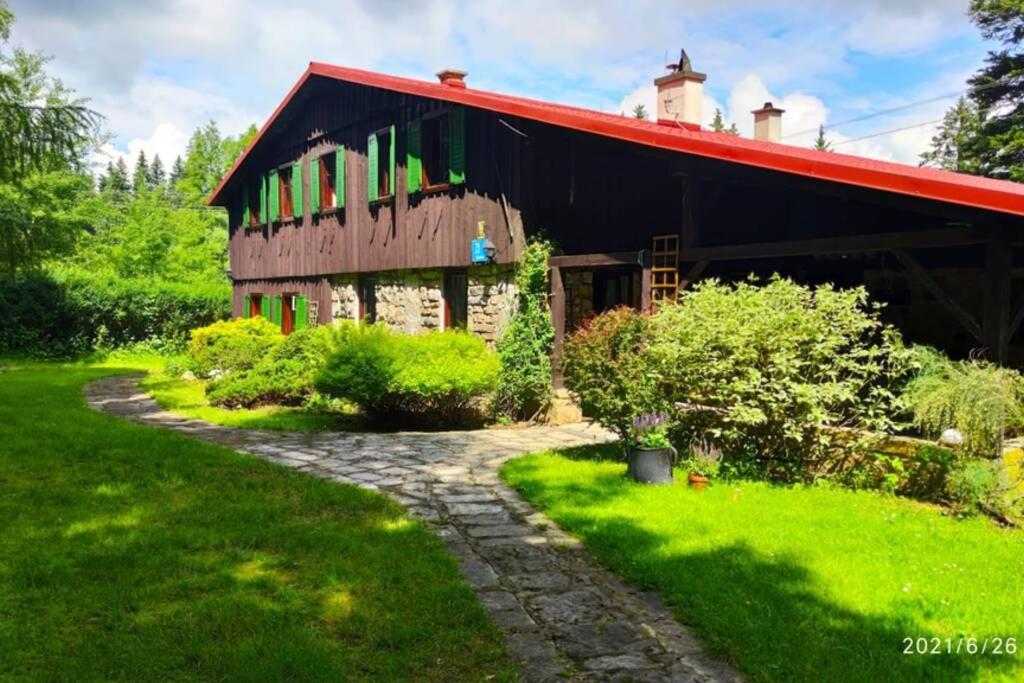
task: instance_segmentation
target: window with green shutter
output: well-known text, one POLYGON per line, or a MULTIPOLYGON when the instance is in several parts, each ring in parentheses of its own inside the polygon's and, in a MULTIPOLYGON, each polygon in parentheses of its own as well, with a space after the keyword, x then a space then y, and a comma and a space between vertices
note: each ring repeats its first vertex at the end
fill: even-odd
POLYGON ((335 169, 335 207, 344 209, 346 196, 346 166, 345 162, 346 156, 345 146, 339 146, 334 155, 335 169))
POLYGON ((308 325, 309 310, 308 305, 308 298, 304 296, 295 296, 295 310, 294 329, 298 330, 306 328, 308 325))
POLYGON ((246 294, 243 300, 243 318, 251 318, 251 304, 250 295, 246 294))
POLYGON ((421 135, 421 124, 419 120, 414 120, 409 122, 407 130, 407 158, 406 162, 407 172, 407 192, 412 193, 419 192, 422 188, 421 135))
POLYGON ((395 186, 395 125, 370 135, 368 139, 368 196, 371 202, 387 200, 394 194, 395 186))
POLYGON ((292 213, 296 219, 302 219, 304 215, 303 190, 303 178, 301 161, 297 161, 292 165, 291 172, 292 213))
POLYGON ((249 193, 247 185, 243 185, 242 192, 242 227, 248 227, 251 223, 251 219, 249 201, 249 193))
POLYGON ((321 159, 316 155, 310 155, 308 164, 309 168, 310 190, 310 211, 311 215, 319 214, 321 208, 320 204, 321 198, 321 185, 323 180, 321 170, 321 159))
POLYGON ((272 303, 271 297, 266 295, 260 295, 260 315, 268 321, 272 319, 272 313, 271 309, 272 303))
POLYGON ((461 107, 453 107, 449 113, 449 181, 452 185, 465 183, 465 110, 461 107))
POLYGON ((274 295, 272 303, 272 314, 270 320, 275 324, 281 325, 282 319, 282 295, 274 295))
POLYGON ((422 158, 422 169, 421 174, 423 187, 425 191, 440 190, 449 187, 450 180, 449 175, 449 126, 450 120, 447 110, 426 115, 421 122, 422 158))
POLYGON ((268 186, 267 178, 262 175, 258 181, 259 187, 259 202, 260 212, 257 218, 257 222, 261 223, 266 221, 269 215, 267 186, 268 186))
POLYGON ((280 185, 277 170, 271 170, 268 176, 268 181, 269 197, 268 201, 269 205, 268 216, 271 223, 278 221, 280 218, 280 185))

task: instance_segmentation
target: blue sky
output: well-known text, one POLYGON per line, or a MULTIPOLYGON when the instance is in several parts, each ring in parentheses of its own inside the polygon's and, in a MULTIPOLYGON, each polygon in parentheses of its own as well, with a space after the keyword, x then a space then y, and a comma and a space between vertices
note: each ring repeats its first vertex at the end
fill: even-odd
MULTIPOLYGON (((839 0, 755 2, 740 0, 691 0, 687 4, 644 0, 625 2, 398 0, 279 1, 275 0, 178 0, 164 1, 12 0, 17 18, 12 43, 54 55, 51 71, 91 100, 114 136, 106 155, 159 152, 166 162, 182 151, 192 129, 212 117, 225 132, 236 133, 252 122, 262 123, 312 59, 430 79, 443 66, 469 70, 468 85, 618 112, 644 101, 653 110, 653 79, 664 72, 665 55, 674 60, 685 46, 696 69, 707 73, 704 115, 709 120, 716 106, 748 136, 753 126, 750 111, 769 98, 787 110, 783 125, 787 143, 806 145, 814 135, 792 137, 792 133, 963 89, 965 78, 980 66, 987 48, 966 16, 967 0, 839 0)), ((940 118, 952 98, 829 131, 840 151, 912 163, 927 144, 933 125, 848 143, 853 138, 940 118)))

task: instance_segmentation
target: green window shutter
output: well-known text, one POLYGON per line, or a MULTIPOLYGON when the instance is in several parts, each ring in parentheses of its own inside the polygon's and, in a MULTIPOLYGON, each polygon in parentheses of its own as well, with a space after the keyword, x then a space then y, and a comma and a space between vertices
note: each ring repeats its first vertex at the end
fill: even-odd
POLYGON ((377 135, 374 133, 369 135, 368 140, 368 199, 372 202, 377 200, 379 195, 377 184, 378 174, 378 152, 377 135))
POLYGON ((272 170, 269 174, 268 178, 269 190, 269 209, 268 222, 274 222, 279 219, 280 203, 278 176, 277 170, 272 170))
POLYGON ((319 158, 315 155, 311 155, 309 162, 310 192, 310 215, 320 213, 320 171, 319 158))
POLYGON ((271 297, 264 295, 261 298, 261 316, 268 321, 272 319, 271 312, 271 297))
POLYGON ((303 186, 302 165, 300 161, 293 163, 291 180, 292 186, 293 208, 293 216, 300 219, 304 216, 303 195, 303 186))
POLYGON ((243 318, 251 318, 250 296, 246 293, 243 300, 243 318))
POLYGON ((453 107, 449 113, 449 183, 454 184, 461 184, 465 182, 465 141, 464 126, 465 113, 463 107, 453 107))
POLYGON ((340 208, 345 208, 346 186, 346 182, 345 163, 346 155, 344 146, 339 146, 335 153, 336 180, 335 195, 335 207, 340 208))
POLYGON ((268 182, 266 176, 260 178, 260 204, 259 204, 261 213, 260 218, 261 222, 267 222, 268 218, 268 205, 267 188, 268 182))
POLYGON ((395 195, 397 185, 396 172, 396 128, 393 124, 390 128, 390 142, 389 165, 389 180, 388 195, 395 195))
POLYGON ((412 193, 419 192, 422 188, 422 166, 421 143, 421 126, 419 120, 414 120, 408 123, 407 134, 407 173, 408 177, 407 186, 407 192, 412 193))
POLYGON ((271 322, 280 325, 282 321, 282 299, 281 295, 276 295, 273 297, 271 322))
POLYGON ((308 299, 304 296, 296 296, 295 308, 294 329, 298 330, 306 328, 308 325, 308 299))
POLYGON ((248 193, 248 186, 247 184, 242 187, 242 202, 243 206, 242 215, 242 223, 243 227, 248 227, 251 222, 248 193))

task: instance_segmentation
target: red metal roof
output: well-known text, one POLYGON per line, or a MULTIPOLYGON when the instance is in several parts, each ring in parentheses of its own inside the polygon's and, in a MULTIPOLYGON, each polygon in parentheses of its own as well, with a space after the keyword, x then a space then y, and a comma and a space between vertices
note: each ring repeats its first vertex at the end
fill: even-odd
POLYGON ((237 169, 298 91, 311 76, 321 76, 357 84, 446 101, 643 145, 829 181, 1017 215, 1024 216, 1024 184, 870 159, 848 155, 743 138, 738 136, 674 126, 581 108, 507 95, 320 63, 312 62, 211 195, 207 203, 218 204, 221 193, 237 169))

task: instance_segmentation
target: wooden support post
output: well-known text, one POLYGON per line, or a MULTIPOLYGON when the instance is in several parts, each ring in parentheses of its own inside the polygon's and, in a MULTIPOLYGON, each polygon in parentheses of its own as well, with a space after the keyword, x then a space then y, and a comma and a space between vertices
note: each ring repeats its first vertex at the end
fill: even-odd
POLYGON ((643 312, 650 312, 652 305, 652 269, 650 263, 646 263, 642 266, 641 275, 641 286, 640 309, 643 312))
POLYGON ((550 301, 550 313, 555 333, 552 357, 552 366, 553 370, 552 377, 553 384, 556 389, 563 387, 563 378, 560 366, 560 359, 565 336, 566 316, 566 301, 564 285, 562 277, 561 268, 555 266, 550 269, 551 292, 550 301))
POLYGON ((913 257, 903 250, 896 249, 891 251, 907 270, 909 275, 923 287, 929 291, 967 330, 974 337, 979 341, 984 343, 982 328, 972 316, 954 299, 940 285, 913 257))
POLYGON ((1006 364, 1009 344, 1011 283, 1010 278, 1012 255, 1011 247, 1002 231, 997 231, 986 246, 984 315, 982 327, 983 333, 983 342, 988 350, 987 358, 1000 364, 1006 364))

